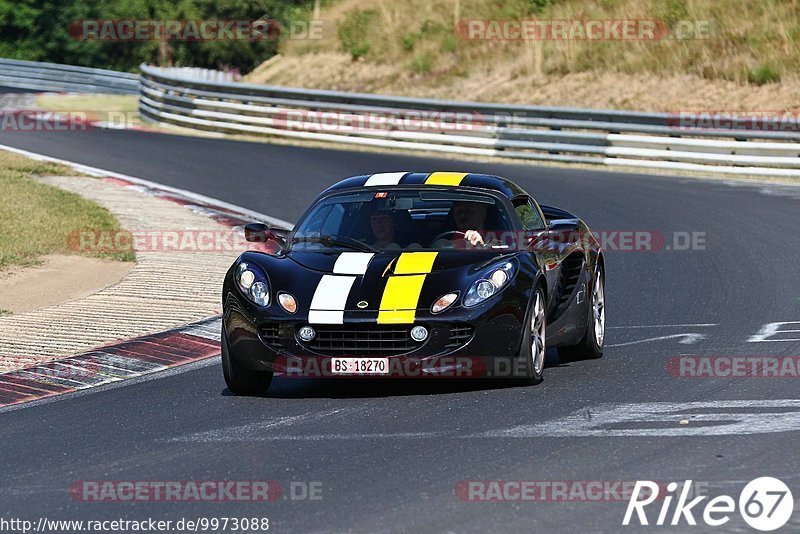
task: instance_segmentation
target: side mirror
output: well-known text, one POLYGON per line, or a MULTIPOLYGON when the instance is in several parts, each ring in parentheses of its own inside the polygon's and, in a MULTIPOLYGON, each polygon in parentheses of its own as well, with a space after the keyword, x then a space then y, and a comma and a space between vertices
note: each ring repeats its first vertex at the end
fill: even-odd
POLYGON ((541 230, 526 231, 525 234, 527 242, 527 248, 530 250, 535 250, 547 246, 552 234, 552 232, 548 229, 543 229, 541 230))
POLYGON ((275 240, 276 236, 266 224, 260 223, 250 223, 245 226, 244 230, 245 240, 249 242, 258 243, 264 243, 270 240, 275 240))

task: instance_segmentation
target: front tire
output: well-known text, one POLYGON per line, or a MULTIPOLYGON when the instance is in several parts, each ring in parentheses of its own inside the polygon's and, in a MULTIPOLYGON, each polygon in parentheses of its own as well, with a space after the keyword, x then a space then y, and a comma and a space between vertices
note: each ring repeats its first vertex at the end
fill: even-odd
POLYGON ((602 358, 605 338, 605 310, 604 287, 604 270, 598 262, 595 267, 593 274, 591 297, 589 304, 589 314, 587 328, 584 337, 578 344, 559 348, 559 356, 565 360, 588 359, 602 358))
POLYGON ((546 304, 544 291, 541 286, 537 286, 523 327, 525 329, 519 356, 522 362, 521 368, 524 374, 520 378, 520 382, 524 385, 536 385, 542 383, 546 349, 546 304))
POLYGON ((223 373, 225 382, 229 390, 236 395, 255 395, 264 394, 270 386, 273 376, 273 372, 267 371, 258 371, 246 368, 239 363, 236 359, 231 357, 230 350, 225 330, 223 325, 221 336, 221 354, 223 373))

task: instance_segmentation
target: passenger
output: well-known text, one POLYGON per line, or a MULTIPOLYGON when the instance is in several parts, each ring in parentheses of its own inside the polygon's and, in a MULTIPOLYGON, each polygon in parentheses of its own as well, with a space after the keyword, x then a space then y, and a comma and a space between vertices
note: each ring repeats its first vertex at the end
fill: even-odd
POLYGON ((371 245, 376 248, 383 250, 393 250, 403 248, 395 240, 397 232, 397 226, 392 213, 390 210, 382 210, 376 207, 370 216, 370 226, 375 240, 371 245))
POLYGON ((408 243, 409 239, 404 237, 414 233, 415 228, 401 228, 401 221, 407 220, 407 224, 414 225, 408 212, 387 209, 383 209, 379 206, 373 205, 371 209, 370 220, 370 225, 375 241, 370 245, 381 250, 421 249, 423 247, 419 243, 415 242, 408 243))

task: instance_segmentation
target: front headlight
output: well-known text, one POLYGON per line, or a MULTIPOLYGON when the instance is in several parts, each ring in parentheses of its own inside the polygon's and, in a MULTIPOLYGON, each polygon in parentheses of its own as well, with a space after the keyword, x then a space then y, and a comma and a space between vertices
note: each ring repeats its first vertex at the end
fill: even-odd
POLYGON ((470 286, 465 295, 463 303, 465 307, 472 307, 486 300, 499 292, 502 288, 506 286, 513 277, 515 269, 515 264, 511 262, 506 262, 499 265, 496 265, 486 271, 481 278, 477 280, 470 286))
POLYGON ((260 269, 243 262, 239 265, 236 275, 236 280, 240 289, 251 301, 260 306, 268 306, 270 301, 269 286, 266 277, 260 269))

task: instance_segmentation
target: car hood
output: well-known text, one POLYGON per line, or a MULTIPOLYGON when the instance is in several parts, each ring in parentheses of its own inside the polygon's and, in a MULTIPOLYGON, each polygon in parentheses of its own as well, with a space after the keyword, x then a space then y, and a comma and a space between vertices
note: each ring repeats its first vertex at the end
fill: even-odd
MULTIPOLYGON (((490 264, 519 255, 515 252, 502 254, 495 251, 461 251, 426 252, 422 251, 368 253, 344 251, 332 252, 302 252, 292 251, 285 254, 271 255, 255 252, 244 252, 240 261, 259 265, 269 279, 269 283, 275 293, 288 292, 297 300, 299 317, 307 314, 310 323, 339 323, 359 317, 398 324, 413 322, 413 314, 403 311, 394 314, 391 310, 428 310, 437 299, 449 292, 463 293, 490 264)), ((458 300, 454 307, 460 306, 458 300)))
POLYGON ((394 274, 426 274, 455 269, 478 268, 502 256, 496 251, 476 251, 415 252, 411 251, 384 252, 373 254, 364 253, 332 252, 328 253, 318 252, 290 252, 286 256, 302 267, 325 274, 362 274, 368 277, 375 276, 382 277, 394 274), (361 262, 365 269, 358 273, 361 262), (401 263, 400 256, 405 256, 401 263))

